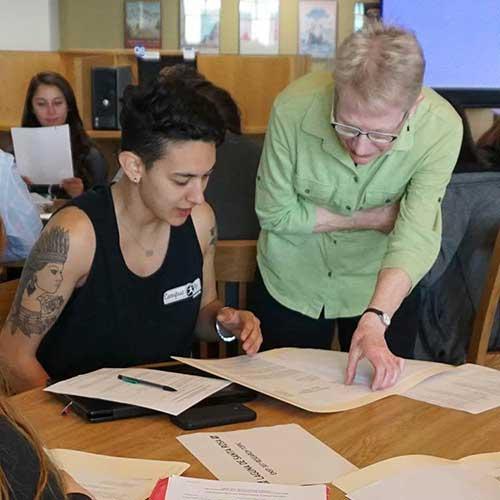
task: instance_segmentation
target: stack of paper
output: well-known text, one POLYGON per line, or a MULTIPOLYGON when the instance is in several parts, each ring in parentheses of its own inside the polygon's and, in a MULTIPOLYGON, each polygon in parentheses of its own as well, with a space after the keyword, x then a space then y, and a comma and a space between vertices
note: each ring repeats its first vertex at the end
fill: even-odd
POLYGON ((299 486, 277 485, 219 481, 178 477, 169 478, 166 494, 164 500, 221 500, 225 499, 230 500, 271 500, 327 500, 327 486, 299 486))
POLYGON ((49 454, 58 467, 69 473, 74 479, 95 496, 96 500, 114 500, 118 499, 137 500, 143 500, 148 497, 158 479, 180 474, 189 468, 189 464, 181 462, 172 462, 153 460, 131 459, 99 455, 66 449, 53 449, 48 451, 49 454))
POLYGON ((170 414, 177 415, 207 397, 230 384, 231 382, 217 379, 142 368, 103 368, 96 371, 74 377, 47 387, 44 391, 60 394, 66 394, 106 400, 130 404, 152 409, 170 414), (118 375, 123 375, 155 384, 165 385, 174 388, 175 392, 165 391, 160 388, 148 385, 127 383, 119 379, 118 375))
POLYGON ((275 484, 291 484, 296 485, 329 483, 334 479, 348 472, 358 470, 355 466, 297 424, 288 424, 268 427, 262 427, 237 431, 200 433, 178 436, 178 440, 220 480, 235 481, 269 482, 275 484))
POLYGON ((500 453, 490 453, 467 457, 457 461, 443 459, 436 457, 419 455, 398 457, 383 461, 337 479, 332 483, 346 493, 347 497, 352 500, 399 500, 403 498, 407 500, 441 500, 445 499, 462 500, 498 500, 500 496, 500 453))

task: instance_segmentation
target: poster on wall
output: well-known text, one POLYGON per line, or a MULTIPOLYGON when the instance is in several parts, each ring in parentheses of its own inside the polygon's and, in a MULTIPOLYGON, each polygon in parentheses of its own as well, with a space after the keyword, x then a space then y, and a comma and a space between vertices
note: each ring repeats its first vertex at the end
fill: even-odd
POLYGON ((278 54, 279 50, 279 0, 240 0, 239 5, 240 33, 240 54, 278 54))
POLYGON ((335 55, 336 37, 337 11, 337 4, 336 0, 301 0, 299 6, 299 53, 309 55, 314 58, 319 59, 324 59, 331 58, 335 55))
POLYGON ((133 48, 137 46, 142 46, 146 48, 161 48, 161 1, 144 0, 140 1, 136 0, 125 0, 125 48, 133 48))
POLYGON ((181 0, 181 38, 180 42, 181 48, 193 48, 201 52, 210 53, 217 53, 219 50, 219 32, 220 18, 221 0, 181 0))

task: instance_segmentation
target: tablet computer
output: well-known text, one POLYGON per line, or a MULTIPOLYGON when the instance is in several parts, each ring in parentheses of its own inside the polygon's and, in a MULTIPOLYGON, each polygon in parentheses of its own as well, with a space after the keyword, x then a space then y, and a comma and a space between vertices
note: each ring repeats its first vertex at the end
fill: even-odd
MULTIPOLYGON (((53 394, 67 404, 77 414, 90 422, 101 422, 161 413, 151 409, 128 404, 70 395, 58 394, 53 394)), ((254 399, 258 393, 252 390, 234 383, 227 386, 201 401, 194 406, 198 407, 208 405, 245 402, 254 399)), ((185 374, 214 378, 218 378, 208 373, 185 364, 174 364, 166 367, 154 368, 163 371, 168 371, 185 374)))

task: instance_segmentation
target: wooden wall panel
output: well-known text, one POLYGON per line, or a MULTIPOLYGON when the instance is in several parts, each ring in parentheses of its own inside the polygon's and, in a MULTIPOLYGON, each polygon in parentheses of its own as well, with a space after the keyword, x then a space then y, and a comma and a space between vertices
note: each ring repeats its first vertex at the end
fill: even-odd
POLYGON ((9 126, 16 125, 20 125, 21 118, 26 92, 29 82, 33 75, 39 72, 49 70, 55 71, 67 76, 67 69, 66 65, 63 61, 59 52, 2 51, 0 51, 0 124, 9 126))
POLYGON ((266 129, 273 101, 277 95, 292 81, 307 72, 309 67, 309 58, 302 56, 255 56, 233 55, 202 55, 198 56, 198 69, 208 79, 230 92, 237 102, 241 110, 243 129, 245 133, 263 133, 266 129))

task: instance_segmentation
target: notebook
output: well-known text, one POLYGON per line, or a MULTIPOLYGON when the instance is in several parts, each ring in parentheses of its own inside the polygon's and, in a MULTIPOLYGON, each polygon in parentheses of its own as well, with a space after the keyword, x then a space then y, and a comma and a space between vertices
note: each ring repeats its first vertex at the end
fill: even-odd
MULTIPOLYGON (((71 404, 70 409, 77 414, 90 422, 103 422, 126 418, 136 417, 160 413, 154 410, 128 404, 70 395, 58 394, 53 395, 62 400, 65 405, 71 404)), ((234 383, 233 383, 196 404, 197 407, 201 406, 250 401, 256 397, 257 393, 252 390, 234 383)), ((213 378, 217 377, 185 364, 177 364, 169 366, 158 368, 159 370, 213 378)))

